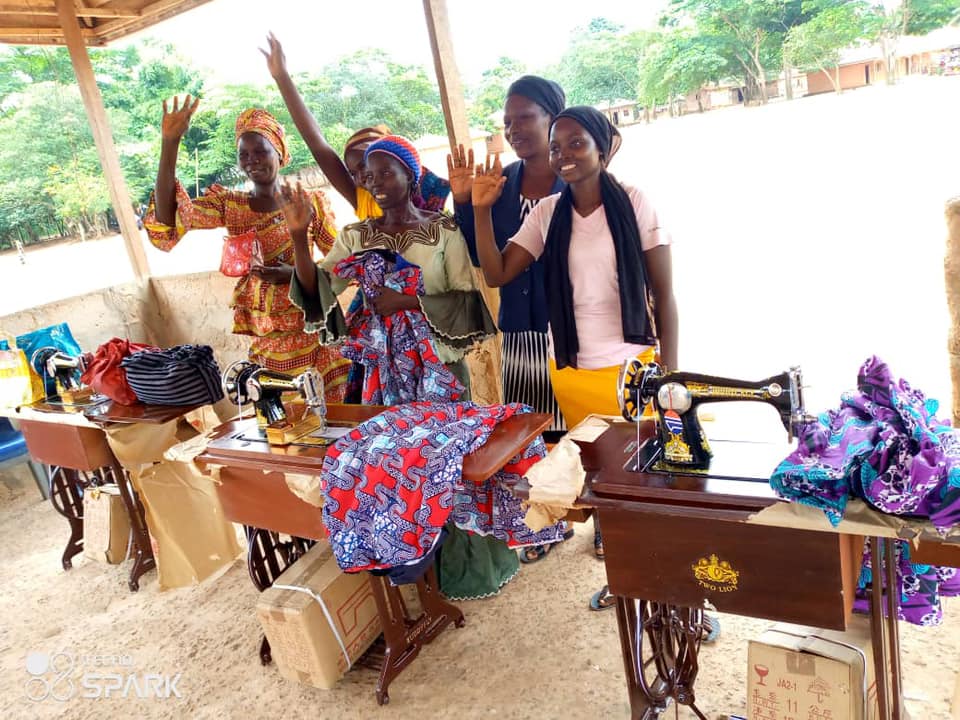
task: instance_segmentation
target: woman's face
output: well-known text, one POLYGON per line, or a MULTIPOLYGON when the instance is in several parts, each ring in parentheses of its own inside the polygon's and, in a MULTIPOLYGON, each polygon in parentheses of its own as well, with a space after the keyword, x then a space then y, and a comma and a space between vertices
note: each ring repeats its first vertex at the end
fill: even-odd
POLYGON ((344 155, 345 164, 355 183, 359 187, 365 187, 365 172, 364 153, 369 144, 365 144, 360 146, 355 146, 349 149, 344 155))
POLYGON ((504 106, 504 132, 505 138, 520 159, 532 158, 547 153, 551 117, 542 107, 532 100, 521 95, 509 95, 504 106))
POLYGON ((278 152, 264 136, 253 132, 247 132, 242 134, 238 141, 238 163, 241 169, 254 184, 261 185, 273 183, 277 178, 280 167, 280 156, 278 152))
POLYGON ((399 207, 409 202, 412 183, 412 176, 406 166, 398 160, 390 155, 382 152, 374 152, 367 157, 365 175, 367 181, 365 187, 370 191, 378 205, 385 210, 390 208, 399 207))
POLYGON ((598 146, 591 135, 578 123, 571 118, 563 117, 555 122, 550 134, 549 155, 550 166, 566 183, 572 184, 598 175, 603 166, 598 146))

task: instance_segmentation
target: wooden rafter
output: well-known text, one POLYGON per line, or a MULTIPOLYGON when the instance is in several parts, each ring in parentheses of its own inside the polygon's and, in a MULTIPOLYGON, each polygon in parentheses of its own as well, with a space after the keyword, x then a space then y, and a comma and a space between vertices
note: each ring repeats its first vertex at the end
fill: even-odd
MULTIPOLYGON (((24 15, 57 17, 57 10, 52 3, 48 5, 38 3, 20 4, 0 3, 0 16, 9 15, 23 16, 24 15)), ((127 17, 136 18, 141 17, 141 11, 120 8, 106 7, 95 8, 77 3, 76 16, 82 18, 122 18, 127 17)))

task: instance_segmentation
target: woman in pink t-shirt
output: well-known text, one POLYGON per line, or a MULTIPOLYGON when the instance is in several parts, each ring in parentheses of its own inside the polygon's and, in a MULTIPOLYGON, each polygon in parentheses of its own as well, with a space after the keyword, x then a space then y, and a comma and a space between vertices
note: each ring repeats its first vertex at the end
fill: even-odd
MULTIPOLYGON (((673 292, 669 234, 660 228, 655 209, 639 190, 621 184, 605 169, 622 142, 619 133, 603 114, 589 106, 569 107, 554 118, 550 132, 550 164, 568 186, 561 193, 542 199, 501 252, 495 244, 490 208, 498 198, 504 182, 498 158, 477 169, 472 191, 477 251, 487 285, 497 288, 509 282, 544 255, 546 291, 550 319, 551 383, 568 427, 573 427, 590 413, 620 414, 615 390, 618 371, 626 357, 652 361, 658 344, 661 363, 668 368, 677 368, 678 316, 673 292)), ((604 587, 590 603, 596 609, 612 606, 612 598, 604 587)))

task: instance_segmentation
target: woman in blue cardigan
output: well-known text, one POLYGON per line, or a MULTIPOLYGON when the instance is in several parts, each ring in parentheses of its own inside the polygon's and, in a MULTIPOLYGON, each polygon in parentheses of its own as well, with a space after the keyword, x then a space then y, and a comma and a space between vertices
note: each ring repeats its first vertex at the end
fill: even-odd
MULTIPOLYGON (((558 83, 528 74, 518 79, 509 87, 504 107, 504 136, 519 159, 502 169, 506 180, 502 194, 491 210, 496 243, 502 249, 520 227, 525 217, 540 200, 563 190, 565 184, 549 166, 549 130, 552 119, 565 107, 565 95, 558 83)), ((566 428, 550 383, 547 344, 548 313, 545 293, 543 264, 538 260, 511 282, 500 288, 500 308, 498 322, 502 335, 502 380, 504 401, 528 404, 536 411, 551 414, 555 420, 545 435, 548 442, 556 441, 566 428)), ((465 152, 462 144, 456 153, 448 158, 449 179, 455 207, 455 217, 465 237, 474 265, 478 266, 471 195, 475 165, 473 151, 465 152)), ((526 548, 521 558, 525 562, 532 562, 544 557, 552 546, 526 548)), ((602 552, 602 545, 597 535, 598 557, 602 552)))

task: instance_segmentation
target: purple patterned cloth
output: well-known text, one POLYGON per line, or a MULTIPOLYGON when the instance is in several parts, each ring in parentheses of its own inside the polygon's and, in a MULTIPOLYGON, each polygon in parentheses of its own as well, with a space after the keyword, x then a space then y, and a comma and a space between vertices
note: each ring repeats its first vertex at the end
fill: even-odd
MULTIPOLYGON (((910 562, 910 543, 896 541, 897 591, 900 597, 898 618, 920 626, 936 626, 942 623, 941 597, 960 596, 960 574, 956 569, 910 562)), ((857 612, 870 613, 870 605, 867 590, 873 583, 873 570, 868 546, 864 551, 854 608, 857 612)))
MULTIPOLYGON (((364 368, 361 397, 362 404, 393 405, 416 401, 447 402, 461 399, 466 389, 437 356, 430 327, 420 310, 402 310, 383 317, 361 302, 348 313, 348 334, 340 353, 364 368)), ((336 264, 334 271, 339 277, 356 280, 364 297, 375 298, 384 286, 406 295, 420 295, 424 293, 421 268, 388 251, 372 250, 350 256, 336 264)))
MULTIPOLYGON (((825 412, 801 431, 798 448, 779 465, 771 477, 771 485, 782 498, 821 508, 835 527, 841 521, 849 497, 859 497, 879 512, 930 520, 939 533, 944 533, 960 522, 960 443, 951 425, 935 416, 939 404, 902 380, 895 381, 887 365, 874 356, 865 362, 858 373, 857 391, 842 394, 840 409, 825 412)), ((941 622, 940 596, 960 594, 960 584, 955 570, 911 563, 906 543, 898 543, 898 578, 901 619, 925 626, 941 622)), ((866 552, 861 574, 859 607, 865 609, 864 590, 873 578, 866 552)))

